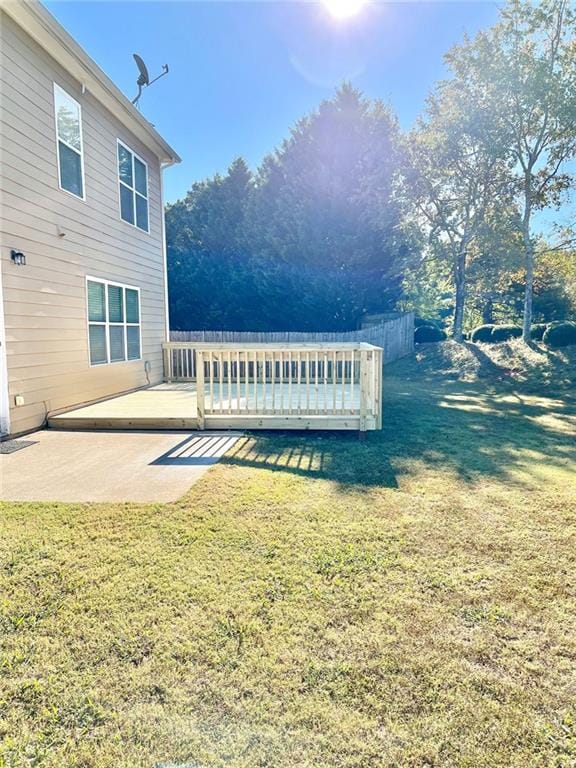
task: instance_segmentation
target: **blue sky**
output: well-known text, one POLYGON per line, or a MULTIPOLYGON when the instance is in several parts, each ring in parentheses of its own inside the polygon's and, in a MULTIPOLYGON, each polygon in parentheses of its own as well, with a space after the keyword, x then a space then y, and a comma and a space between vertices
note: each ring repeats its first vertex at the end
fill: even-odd
POLYGON ((171 72, 142 95, 141 111, 182 156, 182 164, 166 171, 165 184, 167 202, 183 196, 194 181, 224 170, 237 155, 242 155, 252 168, 285 137, 291 124, 331 94, 342 79, 349 79, 370 97, 380 97, 392 104, 405 128, 412 125, 434 81, 444 76, 443 55, 452 44, 497 20, 498 4, 490 2, 378 2, 364 8, 357 16, 345 20, 333 18, 322 3, 264 0, 257 2, 211 0, 198 2, 93 2, 56 0, 45 5, 130 99, 135 95, 137 71, 131 53, 138 52, 145 60, 153 78, 167 62, 171 72))

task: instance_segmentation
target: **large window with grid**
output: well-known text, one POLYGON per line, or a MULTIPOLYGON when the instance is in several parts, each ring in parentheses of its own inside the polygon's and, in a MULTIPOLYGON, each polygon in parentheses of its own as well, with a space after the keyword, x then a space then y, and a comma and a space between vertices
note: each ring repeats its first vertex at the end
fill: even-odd
POLYGON ((54 100, 57 147, 59 182, 60 188, 84 200, 83 141, 82 143, 81 106, 67 93, 54 82, 54 100))
POLYGON ((137 288, 94 278, 87 278, 87 306, 90 365, 97 365, 141 359, 140 292, 137 288))
POLYGON ((120 214, 122 219, 146 232, 149 232, 148 189, 148 170, 147 165, 140 157, 124 144, 118 140, 118 167, 120 214))

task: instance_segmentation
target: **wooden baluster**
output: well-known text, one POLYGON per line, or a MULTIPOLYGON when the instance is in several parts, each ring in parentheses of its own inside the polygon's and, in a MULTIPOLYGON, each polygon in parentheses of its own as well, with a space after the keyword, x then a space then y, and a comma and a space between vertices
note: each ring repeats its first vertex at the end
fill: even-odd
POLYGON ((241 352, 238 350, 236 354, 236 363, 237 367, 236 372, 236 386, 237 390, 236 395, 236 413, 239 414, 240 412, 241 385, 241 352))
POLYGON ((228 397, 228 414, 232 414, 232 395, 231 391, 232 377, 232 369, 231 371, 232 363, 231 352, 229 349, 227 356, 227 375, 228 397))
POLYGON ((254 410, 256 414, 258 411, 258 353, 256 349, 254 352, 254 363, 253 367, 254 377, 253 375, 254 383, 254 387, 255 403, 254 410))
POLYGON ((163 349, 164 379, 164 380, 169 383, 171 382, 171 350, 165 347, 163 349))
POLYGON ((271 375, 272 385, 271 389, 272 395, 272 410, 273 415, 276 411, 275 392, 276 366, 276 353, 273 349, 271 352, 271 375))
POLYGON ((333 400, 332 413, 336 415, 337 409, 337 351, 333 351, 332 370, 332 378, 333 400))
POLYGON ((365 432, 367 424, 367 407, 369 395, 369 385, 368 370, 369 360, 368 356, 372 352, 368 352, 364 349, 361 349, 360 354, 360 379, 359 383, 360 395, 360 432, 365 432))
POLYGON ((351 412, 355 413, 357 409, 356 410, 355 397, 355 358, 356 352, 352 349, 351 356, 350 370, 351 390, 350 388, 351 396, 350 394, 351 402, 351 412))
POLYGON ((323 362, 323 369, 324 391, 324 413, 327 414, 328 412, 328 356, 325 351, 323 362))
POLYGON ((288 352, 288 413, 292 415, 292 381, 293 377, 292 362, 292 353, 290 349, 288 352))
POLYGON ((244 410, 249 411, 250 409, 250 399, 249 370, 249 363, 250 365, 249 357, 249 353, 247 349, 245 352, 245 403, 244 410))
POLYGON ((344 350, 341 353, 341 412, 345 414, 345 397, 346 375, 346 354, 344 350))
POLYGON ((310 352, 306 351, 305 353, 306 379, 306 412, 309 413, 310 409, 310 352))
POLYGON ((223 367, 223 351, 219 350, 216 355, 218 375, 218 390, 219 412, 222 413, 223 411, 223 386, 224 388, 223 379, 224 374, 223 367))
POLYGON ((266 365, 266 352, 267 351, 263 350, 262 355, 262 382, 263 386, 262 395, 262 413, 266 414, 267 404, 267 391, 266 382, 267 378, 266 365))
POLYGON ((214 403, 214 379, 213 356, 211 350, 208 354, 209 386, 210 384, 210 407, 213 414, 215 410, 214 403))
POLYGON ((205 430, 205 393, 204 370, 204 361, 203 352, 198 350, 196 353, 197 355, 197 380, 196 389, 197 411, 197 422, 199 430, 205 430))
POLYGON ((278 365, 280 366, 280 370, 278 372, 278 383, 280 387, 280 413, 284 413, 284 354, 281 349, 278 353, 278 365))

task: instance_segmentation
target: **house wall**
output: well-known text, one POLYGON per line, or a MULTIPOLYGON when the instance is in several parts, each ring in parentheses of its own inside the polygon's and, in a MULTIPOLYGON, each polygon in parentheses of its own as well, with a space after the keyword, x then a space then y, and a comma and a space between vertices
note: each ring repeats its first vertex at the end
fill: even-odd
POLYGON ((160 160, 92 97, 37 44, 4 13, 0 14, 0 252, 3 279, 11 432, 16 434, 42 425, 47 413, 146 385, 145 361, 151 364, 150 383, 162 381, 161 343, 166 339, 166 327, 160 160), (86 311, 86 275, 140 287, 141 304, 142 360, 90 367, 86 311), (81 104, 84 155, 85 201, 59 188, 53 95, 54 81, 81 104), (117 138, 124 142, 148 163, 150 234, 120 220, 117 168, 117 138), (11 248, 26 253, 26 266, 15 266, 10 260, 11 248), (24 405, 15 407, 15 395, 23 395, 24 405))

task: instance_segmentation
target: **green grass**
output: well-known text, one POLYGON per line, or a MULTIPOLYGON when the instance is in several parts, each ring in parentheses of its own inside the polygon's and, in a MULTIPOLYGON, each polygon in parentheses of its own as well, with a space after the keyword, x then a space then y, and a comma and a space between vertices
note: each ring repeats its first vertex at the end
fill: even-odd
POLYGON ((362 443, 353 435, 263 435, 247 438, 180 501, 170 505, 3 504, 0 508, 0 765, 11 768, 151 768, 158 765, 246 768, 572 768, 576 763, 576 403, 574 392, 574 357, 547 355, 539 347, 527 358, 517 344, 491 351, 445 344, 389 368, 386 375, 385 428, 362 443))

